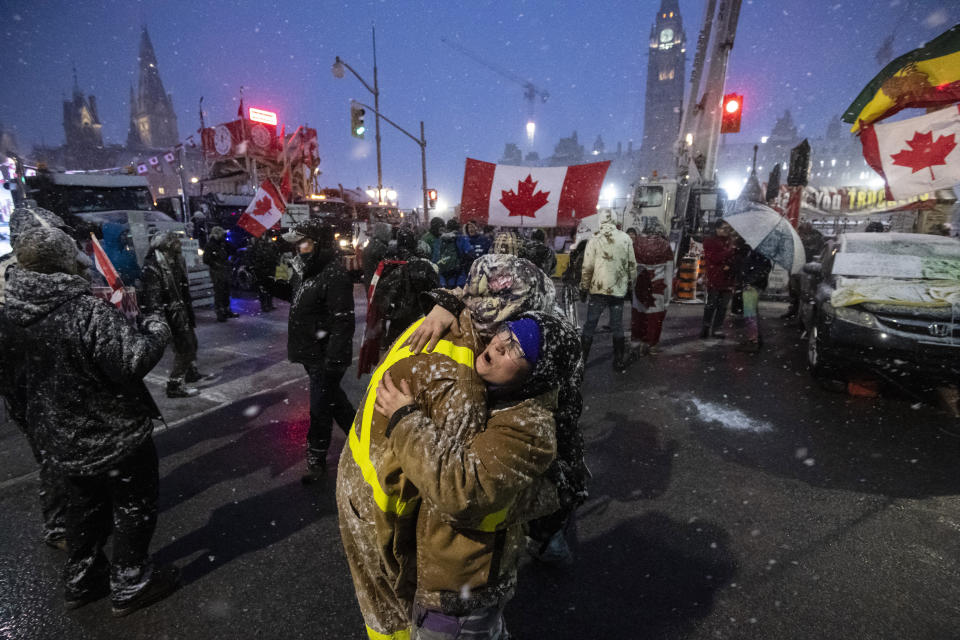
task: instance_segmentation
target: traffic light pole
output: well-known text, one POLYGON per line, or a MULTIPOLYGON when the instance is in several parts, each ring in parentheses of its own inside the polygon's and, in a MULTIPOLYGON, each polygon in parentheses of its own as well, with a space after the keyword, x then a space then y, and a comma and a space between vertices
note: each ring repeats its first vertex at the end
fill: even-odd
MULTIPOLYGON (((378 71, 376 61, 375 28, 373 34, 374 58, 374 66, 373 85, 372 87, 346 62, 338 56, 335 57, 335 61, 332 67, 333 75, 338 78, 343 78, 343 68, 349 70, 374 97, 374 107, 372 110, 377 114, 379 113, 379 102, 378 71)), ((382 172, 381 149, 380 122, 380 117, 378 114, 375 121, 375 138, 377 161, 378 183, 378 202, 382 200, 382 172)))
POLYGON ((427 182, 426 159, 426 144, 424 122, 420 120, 420 138, 418 138, 379 112, 376 108, 354 100, 354 103, 359 105, 374 112, 378 119, 381 118, 386 122, 407 136, 421 147, 422 189, 424 211, 424 216, 426 219, 428 208, 428 195, 427 182))

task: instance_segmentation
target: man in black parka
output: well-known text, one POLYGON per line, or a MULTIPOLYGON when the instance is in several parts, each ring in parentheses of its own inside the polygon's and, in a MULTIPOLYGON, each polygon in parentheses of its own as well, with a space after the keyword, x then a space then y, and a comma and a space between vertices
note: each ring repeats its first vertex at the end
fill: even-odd
POLYGON ((68 557, 63 573, 67 608, 76 608, 110 594, 115 616, 122 616, 164 597, 176 587, 179 573, 175 567, 154 568, 147 555, 157 519, 158 461, 152 437, 152 419, 160 414, 142 380, 162 356, 171 329, 160 316, 144 316, 142 332, 133 327, 116 307, 92 295, 88 281, 76 274, 75 244, 64 232, 54 228, 33 228, 20 236, 14 245, 18 265, 8 273, 5 304, 0 317, 0 386, 17 423, 31 425, 42 458, 63 476, 67 493, 66 530, 68 557), (104 556, 103 547, 111 532, 114 540, 111 561, 104 556))
POLYGON ((224 322, 229 318, 236 318, 240 316, 230 309, 230 284, 232 271, 231 258, 236 252, 233 246, 226 240, 226 233, 222 227, 216 226, 209 232, 209 238, 204 249, 203 261, 209 268, 214 291, 214 304, 217 321, 224 322))
POLYGON ((304 365, 310 380, 310 426, 307 438, 306 459, 312 475, 325 473, 327 452, 330 444, 333 419, 346 434, 353 420, 356 411, 339 384, 352 360, 352 339, 355 328, 353 284, 342 264, 332 227, 317 220, 310 220, 283 237, 296 247, 298 255, 294 262, 294 274, 286 291, 281 285, 275 288, 276 296, 291 301, 288 324, 288 360, 304 365))
POLYGON ((200 391, 184 384, 201 381, 206 377, 197 369, 196 360, 198 345, 195 329, 196 324, 185 263, 182 255, 179 237, 173 232, 160 232, 151 239, 150 251, 145 259, 140 280, 140 307, 145 314, 155 313, 163 316, 171 328, 174 359, 166 387, 166 395, 172 398, 195 397, 200 391))

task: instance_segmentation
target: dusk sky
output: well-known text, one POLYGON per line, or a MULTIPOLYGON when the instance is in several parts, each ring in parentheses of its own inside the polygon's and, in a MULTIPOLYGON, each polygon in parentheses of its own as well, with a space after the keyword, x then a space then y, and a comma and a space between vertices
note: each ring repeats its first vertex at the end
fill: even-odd
MULTIPOLYGON (((576 130, 588 150, 599 133, 609 149, 641 140, 648 35, 661 0, 616 0, 596 2, 518 1, 244 2, 167 0, 163 2, 2 0, 4 25, 0 48, 4 79, 0 99, 0 124, 14 132, 23 151, 35 143, 62 144, 62 98, 72 90, 72 66, 76 65, 81 91, 96 95, 106 143, 125 143, 129 125, 128 87, 135 83, 141 24, 149 28, 165 88, 173 97, 182 139, 199 128, 198 101, 202 95, 208 125, 235 118, 241 84, 247 105, 276 110, 289 131, 302 123, 318 129, 323 185, 365 186, 377 183, 372 116, 366 141, 349 137, 349 99, 373 100, 353 75, 335 80, 329 68, 338 54, 372 83, 371 23, 376 25, 382 112, 415 134, 425 120, 429 182, 449 205, 459 201, 465 157, 496 161, 509 141, 528 151, 523 130, 527 109, 521 88, 439 41, 444 36, 550 91, 549 102, 537 105, 538 133, 533 149, 549 157, 558 139, 576 130)), ((743 130, 730 141, 751 141, 769 133, 776 117, 789 107, 803 135, 817 138, 880 68, 873 57, 884 38, 894 34, 894 56, 915 48, 960 21, 960 3, 944 0, 862 0, 804 1, 744 0, 726 88, 745 95, 743 130)), ((420 169, 418 146, 385 124, 383 131, 384 184, 398 189, 401 208, 419 205, 420 169)), ((680 0, 690 67, 703 10, 703 0, 680 0)))

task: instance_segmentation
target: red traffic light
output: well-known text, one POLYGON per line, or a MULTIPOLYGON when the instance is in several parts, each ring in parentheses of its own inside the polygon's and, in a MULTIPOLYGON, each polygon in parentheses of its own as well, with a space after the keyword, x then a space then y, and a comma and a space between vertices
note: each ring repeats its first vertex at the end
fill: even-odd
POLYGON ((733 93, 723 96, 722 109, 721 133, 735 133, 740 131, 743 101, 743 95, 733 93))
POLYGON ((427 189, 427 193, 429 204, 431 208, 436 206, 438 195, 437 189, 427 189))

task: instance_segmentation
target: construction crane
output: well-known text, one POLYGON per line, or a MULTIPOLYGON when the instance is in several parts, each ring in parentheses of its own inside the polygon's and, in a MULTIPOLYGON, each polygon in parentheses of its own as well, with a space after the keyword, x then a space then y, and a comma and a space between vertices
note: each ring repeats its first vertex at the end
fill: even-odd
POLYGON ((524 91, 524 97, 528 104, 528 117, 526 125, 526 131, 529 143, 533 143, 536 127, 534 116, 536 100, 539 97, 541 103, 545 103, 549 97, 549 93, 533 84, 533 82, 515 74, 486 60, 458 43, 441 37, 441 41, 459 52, 500 75, 522 86, 524 91))

